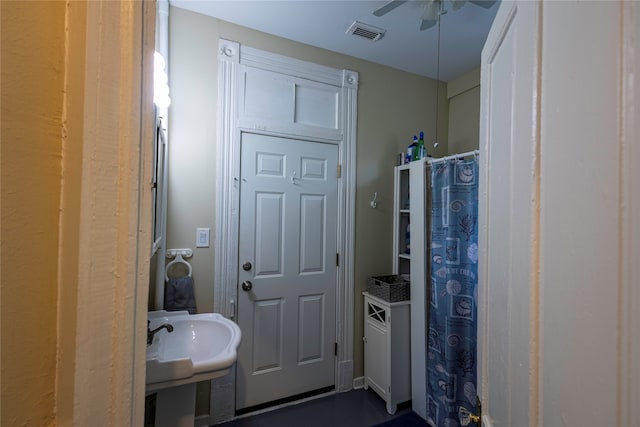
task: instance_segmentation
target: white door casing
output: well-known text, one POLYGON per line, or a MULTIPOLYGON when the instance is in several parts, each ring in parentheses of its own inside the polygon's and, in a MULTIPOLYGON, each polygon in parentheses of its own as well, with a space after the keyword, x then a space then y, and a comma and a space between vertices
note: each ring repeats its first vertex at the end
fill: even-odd
MULTIPOLYGON (((218 131, 217 160, 214 311, 235 319, 238 278, 238 260, 240 139, 242 131, 275 136, 337 144, 341 174, 338 180, 338 230, 337 243, 340 260, 337 277, 336 310, 336 340, 338 344, 335 386, 339 392, 352 388, 353 371, 354 238, 355 234, 355 155, 358 73, 347 70, 338 70, 246 47, 231 41, 220 39, 218 49, 218 131), (274 120, 270 113, 256 114, 255 110, 246 110, 243 105, 247 99, 246 87, 257 87, 245 81, 253 73, 246 73, 248 67, 288 77, 287 83, 279 85, 280 90, 289 92, 289 98, 277 95, 273 98, 287 101, 276 107, 289 113, 274 120), (328 121, 326 113, 319 116, 324 120, 315 123, 304 108, 317 102, 329 102, 334 106, 335 121, 328 121), (324 84, 323 88, 336 87, 335 97, 327 96, 327 90, 318 90, 318 84, 324 84), (316 101, 309 103, 315 95, 316 101)), ((234 412, 235 380, 229 375, 212 383, 210 415, 197 420, 198 425, 206 425, 231 418, 234 412)), ((264 104, 263 110, 272 109, 270 105, 264 104)))
POLYGON ((531 402, 528 398, 530 357, 537 355, 537 341, 531 341, 536 335, 536 324, 530 324, 530 313, 537 313, 537 268, 530 264, 536 261, 537 201, 536 193, 539 180, 538 147, 538 129, 531 124, 536 109, 534 92, 538 89, 536 66, 538 44, 537 33, 537 5, 532 2, 505 2, 497 14, 482 53, 481 86, 481 178, 479 192, 479 242, 482 249, 479 266, 479 337, 478 343, 479 369, 478 388, 485 415, 492 418, 495 425, 522 425, 527 422, 531 402))
POLYGON ((479 280, 479 391, 483 405, 483 426, 538 425, 631 426, 640 424, 640 336, 638 330, 640 228, 637 223, 640 197, 638 119, 640 62, 638 52, 640 20, 640 5, 636 2, 503 2, 482 52, 481 112, 480 251, 479 280))
POLYGON ((335 145, 243 133, 241 139, 240 230, 239 253, 241 266, 237 275, 246 288, 238 292, 238 323, 243 333, 237 365, 236 409, 242 409, 302 393, 334 385, 335 304, 337 267, 335 261, 337 246, 337 171, 338 149, 335 145))

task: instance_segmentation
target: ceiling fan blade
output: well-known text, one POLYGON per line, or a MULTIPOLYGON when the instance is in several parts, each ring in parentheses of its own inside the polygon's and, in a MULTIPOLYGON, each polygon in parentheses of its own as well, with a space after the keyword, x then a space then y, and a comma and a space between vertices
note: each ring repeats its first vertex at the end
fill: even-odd
POLYGON ((469 0, 472 4, 488 9, 492 7, 497 1, 498 0, 469 0))
POLYGON ((408 0, 393 0, 378 9, 377 9, 372 13, 376 16, 382 16, 401 5, 407 1, 408 0))
POLYGON ((437 21, 437 19, 435 20, 427 20, 423 19, 420 26, 420 31, 423 31, 432 27, 436 25, 437 21))
POLYGON ((450 3, 451 1, 453 11, 456 11, 463 7, 466 1, 467 0, 450 0, 450 3))
POLYGON ((441 6, 441 0, 432 0, 425 3, 423 13, 421 17, 423 21, 435 21, 439 18, 441 6))

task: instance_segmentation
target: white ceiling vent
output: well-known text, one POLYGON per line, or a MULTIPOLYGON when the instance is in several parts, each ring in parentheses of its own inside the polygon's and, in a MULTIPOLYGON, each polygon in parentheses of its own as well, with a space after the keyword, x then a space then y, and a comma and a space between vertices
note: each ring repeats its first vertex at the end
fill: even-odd
POLYGON ((377 41, 382 38, 386 30, 369 25, 356 21, 354 21, 348 29, 346 33, 361 37, 373 41, 377 41))

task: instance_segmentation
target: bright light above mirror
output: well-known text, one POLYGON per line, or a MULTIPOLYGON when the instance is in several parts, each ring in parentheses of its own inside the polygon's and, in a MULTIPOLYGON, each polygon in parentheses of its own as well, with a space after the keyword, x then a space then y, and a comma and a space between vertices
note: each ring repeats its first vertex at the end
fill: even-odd
POLYGON ((154 104, 160 108, 168 108, 171 102, 169 95, 168 77, 165 70, 166 64, 165 60, 159 52, 155 51, 154 54, 154 104))

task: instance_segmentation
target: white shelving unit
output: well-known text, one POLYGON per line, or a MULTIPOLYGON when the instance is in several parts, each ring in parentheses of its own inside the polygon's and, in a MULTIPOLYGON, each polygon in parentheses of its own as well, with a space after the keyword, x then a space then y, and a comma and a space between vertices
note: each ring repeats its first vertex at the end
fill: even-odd
POLYGON ((427 159, 422 159, 408 164, 394 167, 394 222, 393 273, 410 275, 411 308, 410 312, 411 320, 410 324, 411 342, 410 347, 412 388, 411 394, 414 412, 426 419, 426 408, 418 402, 426 402, 426 368, 425 363, 426 351, 425 347, 426 323, 427 258, 429 253, 427 233, 428 202, 427 197, 427 159), (410 248, 407 252, 406 235, 406 225, 410 223, 410 248))
POLYGON ((387 302, 364 291, 364 338, 365 370, 364 389, 371 388, 385 400, 387 412, 391 414, 395 414, 398 404, 411 399, 410 340, 410 301, 392 302, 387 302))
POLYGON ((393 248, 393 274, 410 276, 411 285, 411 301, 390 303, 364 292, 365 388, 372 387, 387 403, 387 411, 391 414, 395 413, 397 404, 412 399, 415 403, 413 410, 425 419, 427 410, 417 403, 426 401, 425 366, 425 308, 426 262, 427 251, 426 244, 426 220, 427 216, 426 191, 426 159, 395 167, 394 173, 393 248))

